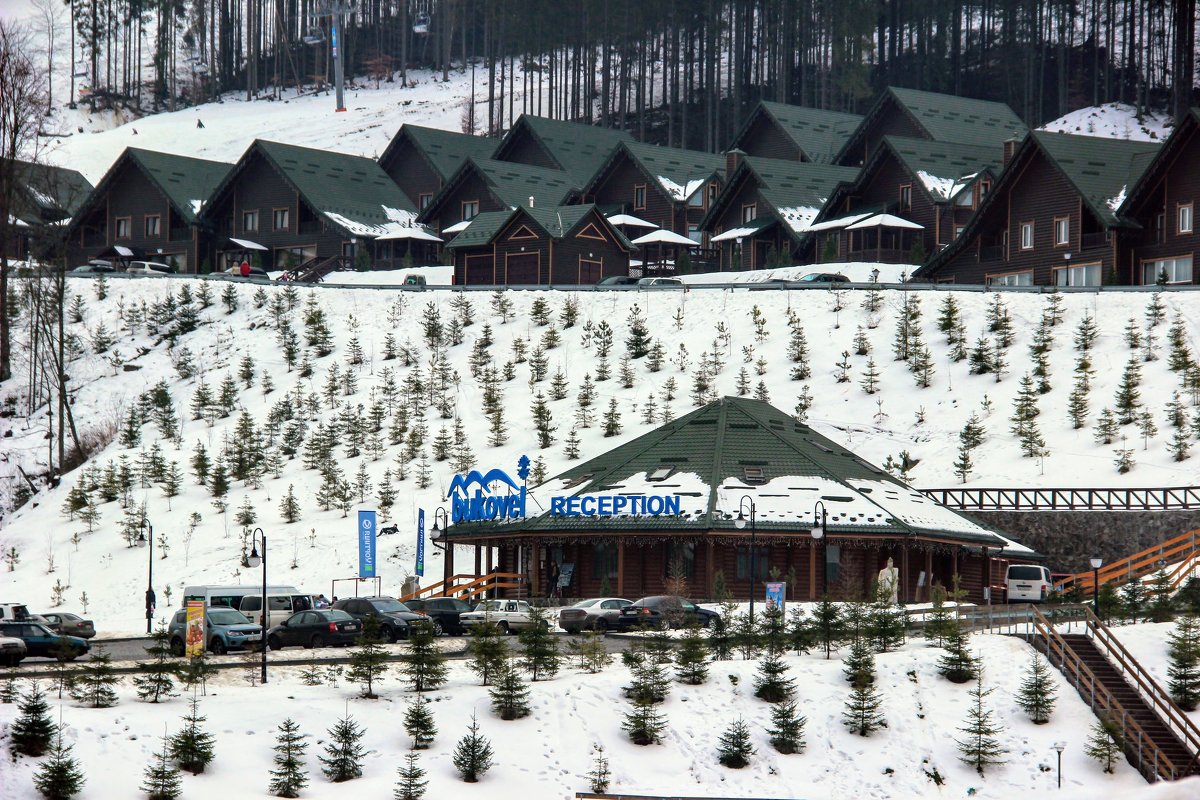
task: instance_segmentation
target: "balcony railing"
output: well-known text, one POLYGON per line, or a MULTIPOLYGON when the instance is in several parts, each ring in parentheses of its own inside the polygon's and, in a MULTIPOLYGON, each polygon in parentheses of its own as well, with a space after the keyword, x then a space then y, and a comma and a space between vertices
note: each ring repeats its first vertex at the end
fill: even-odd
POLYGON ((1101 248, 1108 245, 1107 232, 1090 233, 1082 234, 1081 239, 1081 249, 1101 248))
POLYGON ((1003 245, 980 246, 979 257, 980 261, 1000 260, 1004 258, 1004 249, 1003 245))

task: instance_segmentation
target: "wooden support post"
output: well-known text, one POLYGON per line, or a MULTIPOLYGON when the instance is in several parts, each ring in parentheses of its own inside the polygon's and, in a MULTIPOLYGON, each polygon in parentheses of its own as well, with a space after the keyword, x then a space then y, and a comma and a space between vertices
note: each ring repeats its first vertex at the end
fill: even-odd
POLYGON ((991 595, 992 573, 991 557, 987 547, 982 547, 983 567, 983 577, 984 593, 987 599, 987 604, 991 605, 991 595))
POLYGON ((809 548, 809 601, 817 599, 816 591, 817 587, 817 561, 818 547, 815 540, 809 548))
POLYGON ((618 539, 617 562, 617 577, 616 592, 617 596, 622 597, 625 595, 625 586, 624 582, 625 574, 625 546, 624 539, 618 539))
POLYGON ((932 589, 934 580, 932 567, 933 565, 933 556, 931 548, 926 548, 925 554, 926 598, 932 602, 932 589))
POLYGON ((475 545, 474 560, 474 568, 476 577, 480 577, 482 574, 482 547, 479 543, 475 545))
POLYGON ((706 542, 706 558, 705 556, 706 569, 705 596, 711 599, 715 599, 719 600, 723 598, 714 598, 714 576, 715 572, 714 555, 714 543, 710 540, 706 542))
POLYGON ((443 594, 446 594, 449 588, 448 584, 452 575, 454 574, 454 545, 450 543, 446 543, 444 553, 444 572, 443 579, 445 583, 443 586, 443 594))
POLYGON ((901 602, 915 602, 909 592, 909 582, 910 578, 909 567, 909 542, 905 538, 902 548, 901 556, 900 579, 902 589, 899 596, 901 602))
POLYGON ((541 590, 540 577, 540 547, 535 541, 529 545, 529 550, 530 554, 529 559, 529 599, 539 596, 541 590))

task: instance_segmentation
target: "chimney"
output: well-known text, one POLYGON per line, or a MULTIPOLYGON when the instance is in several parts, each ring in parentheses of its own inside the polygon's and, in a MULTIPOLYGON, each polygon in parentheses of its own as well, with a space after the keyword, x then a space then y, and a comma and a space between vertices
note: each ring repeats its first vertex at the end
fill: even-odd
POLYGON ((535 205, 535 197, 531 194, 528 199, 528 204, 529 208, 533 208, 535 205))
POLYGON ((1003 149, 1002 168, 1006 167, 1011 161, 1020 142, 1019 137, 1015 134, 1003 142, 1003 149))
POLYGON ((735 148, 725 152, 726 164, 725 176, 727 181, 731 177, 741 163, 746 153, 739 149, 735 148))

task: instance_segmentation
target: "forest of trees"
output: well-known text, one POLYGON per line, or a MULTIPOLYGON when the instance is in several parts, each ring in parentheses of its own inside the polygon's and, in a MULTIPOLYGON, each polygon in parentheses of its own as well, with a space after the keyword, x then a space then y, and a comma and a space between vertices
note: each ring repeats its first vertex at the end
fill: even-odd
MULTIPOLYGON (((487 74, 486 87, 463 118, 465 129, 500 132, 521 112, 624 126, 658 142, 709 150, 719 150, 735 132, 746 108, 760 98, 861 113, 879 88, 891 84, 1005 101, 1034 126, 1074 108, 1115 100, 1148 106, 1186 107, 1191 101, 1195 4, 1186 0, 641 0, 339 0, 349 8, 342 39, 348 75, 380 81, 407 80, 409 67, 432 68, 445 76, 468 63, 487 74)), ((286 87, 311 87, 331 77, 328 0, 64 0, 68 16, 59 29, 75 52, 73 75, 90 104, 126 104, 146 111, 199 102, 226 91, 275 96, 286 87)))

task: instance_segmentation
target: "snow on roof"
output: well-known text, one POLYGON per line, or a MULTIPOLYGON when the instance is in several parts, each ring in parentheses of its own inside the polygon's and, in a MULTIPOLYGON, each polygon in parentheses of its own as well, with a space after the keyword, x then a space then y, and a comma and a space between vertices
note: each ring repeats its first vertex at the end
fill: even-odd
POLYGON ((1172 124, 1170 115, 1162 112, 1150 111, 1140 115, 1135 106, 1114 102, 1098 106, 1081 108, 1045 124, 1040 130, 1106 138, 1140 141, 1163 141, 1170 135, 1172 124))
MULTIPOLYGON (((937 503, 919 492, 905 486, 886 481, 861 479, 847 479, 846 483, 855 489, 868 495, 873 503, 877 504, 902 523, 913 528, 985 536, 996 535, 991 529, 983 527, 967 517, 937 503)), ((1010 542, 1015 547, 1019 546, 1010 542)))
POLYGON ((801 233, 808 231, 812 222, 820 211, 820 207, 801 206, 780 208, 777 211, 781 218, 794 233, 801 233))
POLYGON ((684 201, 695 193, 704 184, 705 178, 688 180, 687 185, 681 185, 662 175, 656 177, 664 190, 676 201, 684 201))
MULTIPOLYGON (((528 517, 536 517, 549 512, 549 497, 560 495, 601 497, 623 495, 680 495, 680 514, 685 517, 701 516, 707 513, 709 487, 698 474, 690 472, 678 472, 661 481, 650 481, 646 472, 634 474, 618 483, 608 484, 585 491, 577 491, 587 483, 576 484, 570 480, 559 478, 540 485, 529 492, 530 510, 536 507, 542 510, 538 513, 530 513, 528 517)), ((630 517, 635 515, 623 512, 613 516, 630 517)))
POLYGON ((29 194, 33 196, 37 203, 44 207, 51 208, 55 208, 59 205, 57 200, 44 193, 34 186, 27 183, 24 187, 29 194))
POLYGON ((751 235, 761 229, 758 227, 737 227, 729 230, 709 238, 711 242, 725 241, 732 239, 739 239, 751 235))
POLYGON ((198 215, 200 212, 204 204, 204 199, 190 199, 189 203, 193 213, 198 215))
POLYGON ((1127 186, 1123 185, 1119 193, 1115 196, 1108 199, 1106 203, 1111 210, 1115 212, 1124 202, 1126 198, 1127 186))
POLYGON ((818 231, 830 229, 837 229, 846 227, 851 224, 855 223, 873 215, 873 212, 866 212, 823 221, 819 223, 813 224, 808 227, 808 231, 818 231))
POLYGON ((922 170, 918 170, 917 175, 929 193, 942 200, 947 200, 953 195, 955 186, 958 182, 956 178, 938 177, 922 170))
POLYGON ((812 527, 817 500, 826 507, 828 525, 835 527, 842 526, 891 528, 890 514, 876 503, 839 481, 817 476, 782 476, 757 485, 748 484, 735 478, 728 479, 717 490, 715 514, 737 517, 742 497, 749 495, 755 503, 756 520, 764 523, 793 522, 804 528, 812 527))
POLYGON ((325 216, 354 235, 372 238, 395 233, 406 227, 422 227, 416 221, 416 213, 407 210, 381 206, 385 215, 389 221, 383 224, 367 223, 354 220, 332 211, 324 211, 325 216))

